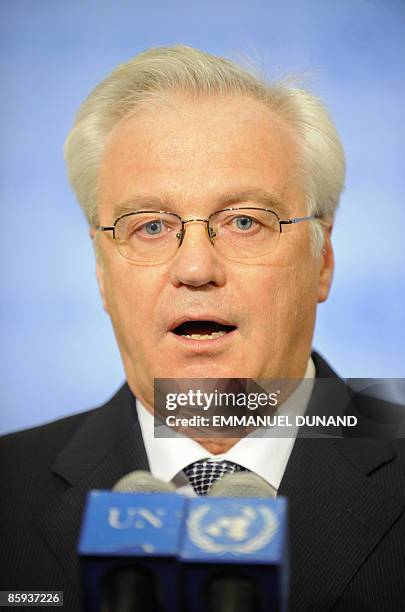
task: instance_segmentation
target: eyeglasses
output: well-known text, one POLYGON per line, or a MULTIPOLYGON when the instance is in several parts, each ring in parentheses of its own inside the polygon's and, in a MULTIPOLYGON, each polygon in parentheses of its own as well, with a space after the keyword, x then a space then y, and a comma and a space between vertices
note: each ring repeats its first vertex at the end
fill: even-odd
POLYGON ((220 255, 230 259, 240 260, 257 258, 270 253, 277 248, 282 230, 282 226, 321 218, 319 214, 282 220, 273 210, 254 207, 238 207, 220 210, 213 213, 206 219, 201 218, 183 219, 175 213, 163 211, 142 211, 128 213, 117 218, 112 226, 97 226, 96 231, 111 232, 120 254, 128 260, 139 263, 161 263, 170 259, 183 242, 187 223, 206 223, 209 240, 215 247, 220 255))

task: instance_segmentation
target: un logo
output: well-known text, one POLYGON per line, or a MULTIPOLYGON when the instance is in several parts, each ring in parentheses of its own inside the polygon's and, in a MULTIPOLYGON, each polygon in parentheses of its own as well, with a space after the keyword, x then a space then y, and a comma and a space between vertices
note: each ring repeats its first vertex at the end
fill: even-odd
POLYGON ((228 553, 245 554, 257 552, 271 541, 278 528, 279 523, 276 515, 270 508, 263 504, 253 505, 229 502, 225 506, 206 503, 191 512, 187 521, 187 527, 190 538, 195 545, 202 550, 209 553, 228 553))

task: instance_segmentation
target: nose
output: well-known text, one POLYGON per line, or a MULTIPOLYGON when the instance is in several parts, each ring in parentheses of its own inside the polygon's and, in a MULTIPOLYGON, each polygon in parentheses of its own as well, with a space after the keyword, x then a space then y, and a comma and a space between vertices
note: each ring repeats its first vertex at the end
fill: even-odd
POLYGON ((170 275, 171 281, 176 287, 185 286, 197 288, 211 285, 218 286, 222 286, 225 282, 225 271, 222 259, 218 255, 216 251, 215 246, 208 237, 207 228, 205 220, 199 219, 195 219, 184 225, 184 235, 183 240, 175 255, 171 263, 170 275))

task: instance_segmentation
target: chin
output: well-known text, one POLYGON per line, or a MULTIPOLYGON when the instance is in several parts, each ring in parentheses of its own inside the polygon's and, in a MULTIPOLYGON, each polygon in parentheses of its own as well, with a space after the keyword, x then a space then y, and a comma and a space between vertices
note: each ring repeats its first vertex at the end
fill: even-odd
POLYGON ((198 363, 197 361, 193 361, 193 363, 173 363, 173 359, 156 367, 152 370, 154 378, 194 378, 217 377, 219 376, 218 372, 221 368, 212 364, 202 363, 198 363))
POLYGON ((176 369, 176 373, 171 375, 171 377, 182 378, 195 378, 199 379, 210 378, 234 378, 247 377, 246 373, 242 373, 240 368, 230 366, 229 364, 221 364, 210 362, 212 363, 196 363, 184 366, 180 366, 176 369))

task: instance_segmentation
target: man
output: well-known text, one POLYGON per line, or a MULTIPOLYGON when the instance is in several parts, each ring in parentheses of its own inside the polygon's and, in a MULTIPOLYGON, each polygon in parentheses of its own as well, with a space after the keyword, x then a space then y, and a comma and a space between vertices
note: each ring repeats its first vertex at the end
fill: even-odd
MULTIPOLYGON (((246 439, 215 438, 160 440, 153 438, 153 382, 155 378, 336 378, 333 370, 311 348, 317 305, 328 298, 334 265, 331 237, 332 222, 344 181, 344 156, 336 131, 323 105, 309 93, 280 84, 271 87, 232 63, 184 46, 150 50, 115 70, 84 102, 65 146, 70 180, 88 219, 95 249, 97 276, 104 307, 111 318, 128 382, 106 406, 2 439, 5 491, 2 589, 65 589, 65 609, 80 610, 79 568, 75 550, 86 492, 93 488, 110 488, 123 474, 142 468, 186 491, 193 487, 202 494, 192 477, 199 460, 230 470, 244 468, 260 474, 277 493, 288 496, 291 551, 291 610, 399 610, 405 607, 403 588, 404 460, 395 441, 364 440, 246 439)), ((319 398, 309 392, 297 409, 303 412, 319 408, 319 398)))

